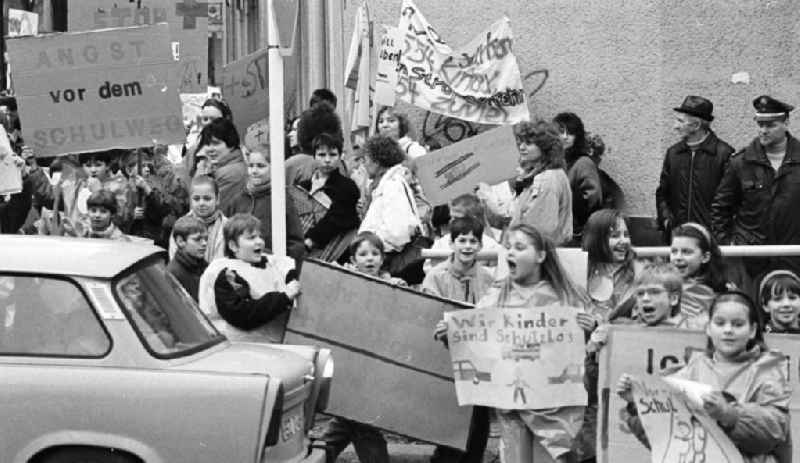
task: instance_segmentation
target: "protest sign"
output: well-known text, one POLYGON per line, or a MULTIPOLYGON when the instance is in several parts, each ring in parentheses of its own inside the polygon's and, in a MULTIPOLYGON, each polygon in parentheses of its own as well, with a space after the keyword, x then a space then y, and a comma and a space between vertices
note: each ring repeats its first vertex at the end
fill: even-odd
POLYGON ((448 324, 448 339, 459 405, 481 405, 505 409, 538 409, 586 404, 587 398, 583 383, 584 335, 576 320, 577 308, 554 305, 519 309, 504 309, 492 308, 450 312, 444 314, 448 324))
POLYGON ((134 148, 162 144, 182 143, 185 137, 174 65, 169 48, 169 32, 166 24, 151 26, 14 38, 7 42, 19 106, 25 141, 35 149, 37 157, 116 148, 134 148))
POLYGON ((397 69, 398 77, 397 94, 401 100, 433 112, 468 121, 491 124, 513 124, 530 119, 526 96, 516 59, 512 52, 513 37, 507 17, 499 20, 477 35, 468 43, 454 51, 439 35, 411 0, 403 0, 398 28, 403 35, 402 52, 397 69))
POLYGON ((674 386, 669 382, 656 376, 641 376, 632 378, 632 394, 637 411, 651 447, 651 463, 713 462, 717 463, 744 463, 742 456, 735 446, 714 420, 705 413, 701 405, 697 408, 684 392, 674 386))
POLYGON ((19 9, 8 8, 8 36, 13 37, 34 35, 38 34, 38 25, 39 19, 38 14, 19 9))
POLYGON ((234 115, 234 122, 240 134, 245 134, 251 125, 266 118, 268 114, 268 54, 265 48, 224 66, 222 74, 222 92, 234 115))
POLYGON ((380 42, 380 47, 378 51, 378 59, 375 83, 375 91, 374 100, 377 105, 390 106, 394 106, 396 97, 395 91, 398 79, 397 68, 404 39, 398 28, 384 25, 384 32, 380 42))
POLYGON ((0 195, 4 195, 22 192, 22 181, 20 168, 15 164, 10 155, 0 153, 0 195))
POLYGON ((303 264, 300 281, 303 289, 297 308, 292 310, 284 339, 285 343, 320 345, 331 349, 335 360, 335 381, 331 391, 329 406, 326 412, 420 440, 464 449, 471 413, 470 408, 458 406, 453 388, 452 370, 448 352, 441 343, 433 339, 433 329, 445 312, 471 307, 456 302, 427 295, 333 265, 307 259, 303 264))
POLYGON ((197 123, 197 118, 201 112, 203 103, 209 98, 207 94, 203 93, 190 94, 184 93, 179 94, 182 105, 182 113, 184 125, 185 127, 189 127, 192 123, 197 123))
POLYGON ((208 5, 206 1, 190 0, 138 0, 134 2, 121 2, 117 0, 68 0, 67 17, 69 31, 83 31, 119 27, 151 25, 164 22, 169 24, 170 42, 176 42, 175 50, 180 60, 177 85, 180 93, 205 93, 208 80, 208 5))
POLYGON ((460 195, 473 192, 480 181, 492 184, 514 177, 519 158, 512 127, 504 126, 477 135, 416 158, 417 176, 428 200, 434 205, 445 204, 450 200, 460 195))
MULTIPOLYGON (((659 373, 663 369, 681 364, 692 352, 705 349, 707 336, 702 331, 691 331, 668 328, 646 328, 631 326, 613 326, 609 331, 608 341, 599 354, 600 370, 598 392, 600 400, 598 415, 598 443, 597 448, 598 462, 603 463, 626 461, 646 461, 648 452, 631 433, 623 419, 623 413, 626 403, 614 393, 618 378, 624 373, 639 375, 659 373)), ((793 390, 799 390, 800 356, 795 355, 800 336, 768 334, 766 338, 767 345, 790 356, 788 377, 793 390)), ((799 445, 800 427, 800 396, 794 393, 790 406, 793 439, 795 448, 799 445)), ((800 452, 794 452, 792 462, 800 463, 800 452)))

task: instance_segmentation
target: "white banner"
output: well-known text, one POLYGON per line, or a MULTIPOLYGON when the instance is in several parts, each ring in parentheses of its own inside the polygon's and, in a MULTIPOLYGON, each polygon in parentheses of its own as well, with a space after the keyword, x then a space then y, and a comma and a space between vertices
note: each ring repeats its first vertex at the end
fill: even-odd
POLYGON ((579 309, 558 305, 544 307, 517 309, 499 309, 495 308, 452 311, 444 314, 448 324, 448 340, 453 366, 455 385, 459 405, 481 405, 505 409, 537 409, 576 405, 586 405, 587 399, 583 383, 584 335, 575 318, 579 309))
POLYGON ((399 27, 404 39, 398 69, 397 95, 403 101, 430 111, 469 121, 490 124, 513 124, 530 119, 526 96, 516 58, 512 52, 513 37, 508 18, 500 19, 463 46, 453 51, 423 16, 411 0, 403 0, 399 27))

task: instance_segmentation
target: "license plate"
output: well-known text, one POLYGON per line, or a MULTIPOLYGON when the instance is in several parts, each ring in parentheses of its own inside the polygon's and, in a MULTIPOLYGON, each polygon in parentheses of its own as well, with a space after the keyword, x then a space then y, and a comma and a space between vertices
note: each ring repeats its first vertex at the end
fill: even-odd
POLYGON ((304 423, 302 411, 302 407, 300 409, 289 413, 289 416, 283 418, 281 428, 281 437, 284 442, 291 440, 297 433, 303 433, 304 429, 304 423))

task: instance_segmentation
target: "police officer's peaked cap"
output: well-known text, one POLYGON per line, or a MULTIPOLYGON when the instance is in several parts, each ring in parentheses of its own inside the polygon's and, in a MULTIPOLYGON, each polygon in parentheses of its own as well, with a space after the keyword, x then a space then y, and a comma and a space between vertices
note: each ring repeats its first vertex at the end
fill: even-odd
POLYGON ((762 95, 753 100, 753 105, 756 111, 754 119, 757 121, 768 121, 786 118, 794 108, 794 106, 785 103, 766 95, 762 95))

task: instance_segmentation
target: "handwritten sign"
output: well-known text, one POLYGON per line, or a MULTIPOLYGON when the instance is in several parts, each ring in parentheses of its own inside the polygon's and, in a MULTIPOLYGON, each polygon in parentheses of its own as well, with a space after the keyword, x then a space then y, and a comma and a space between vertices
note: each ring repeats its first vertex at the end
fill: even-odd
POLYGON ((13 37, 35 35, 38 33, 38 27, 39 19, 38 14, 22 10, 10 8, 8 10, 8 36, 13 37))
POLYGON ((448 338, 459 405, 482 405, 506 409, 537 409, 586 404, 587 398, 583 384, 584 336, 576 321, 577 308, 559 306, 519 309, 477 309, 445 313, 448 324, 448 338))
MULTIPOLYGON (((598 462, 605 463, 628 461, 646 461, 648 452, 632 434, 622 418, 626 403, 614 393, 617 381, 622 373, 640 375, 657 373, 666 368, 683 363, 691 352, 705 349, 706 337, 705 333, 668 328, 645 328, 629 326, 615 326, 610 329, 607 345, 600 352, 598 436, 597 455, 598 462)), ((793 390, 799 390, 800 356, 796 355, 800 335, 787 335, 769 334, 766 338, 767 345, 790 356, 788 377, 793 390)), ((793 442, 796 449, 800 443, 800 397, 794 393, 790 405, 793 442)), ((791 462, 800 463, 800 453, 794 452, 791 462)), ((709 459, 704 461, 725 461, 709 459)))
POLYGON ((298 307, 291 311, 284 342, 290 344, 314 344, 331 349, 335 360, 335 381, 326 413, 347 418, 421 440, 464 449, 471 413, 469 408, 459 407, 453 389, 452 369, 447 351, 441 343, 433 339, 432 330, 446 311, 465 309, 470 306, 424 294, 333 265, 314 260, 306 260, 303 264, 300 281, 303 288, 298 307))
POLYGON ((0 195, 4 195, 18 193, 22 190, 22 185, 21 170, 13 161, 11 156, 0 153, 0 195))
POLYGON ((117 0, 68 0, 68 31, 84 31, 118 27, 152 25, 164 22, 169 23, 169 34, 171 41, 176 43, 175 48, 179 60, 178 87, 180 93, 205 93, 208 80, 208 14, 209 10, 207 2, 195 0, 138 0, 134 2, 121 2, 117 0))
POLYGON ((705 413, 701 404, 698 408, 687 394, 669 382, 654 376, 634 377, 632 392, 637 411, 651 447, 651 463, 677 463, 703 461, 725 463, 744 463, 742 456, 735 446, 714 420, 705 413))
POLYGON ((117 148, 132 148, 162 144, 181 144, 185 138, 174 63, 169 50, 169 32, 166 24, 152 26, 15 38, 7 41, 19 106, 20 117, 24 120, 23 133, 27 143, 32 144, 38 157, 117 148))
POLYGON ((398 28, 404 36, 403 50, 399 60, 397 93, 401 100, 433 112, 473 122, 492 124, 513 124, 530 119, 526 96, 516 59, 512 52, 513 38, 508 18, 502 18, 477 35, 468 43, 454 51, 439 35, 411 0, 403 0, 398 28))
POLYGON ((514 177, 519 157, 512 128, 508 125, 479 134, 420 157, 415 160, 419 181, 430 202, 435 205, 443 204, 460 195, 473 192, 480 181, 492 184, 514 177))
POLYGON ((239 133, 244 135, 250 126, 267 117, 269 101, 268 96, 268 57, 267 50, 263 49, 223 66, 222 92, 234 115, 234 122, 239 133))
POLYGON ((386 106, 394 106, 396 98, 395 90, 397 85, 398 79, 397 69, 404 40, 403 35, 397 27, 383 25, 384 33, 381 39, 380 46, 378 53, 378 58, 376 75, 374 100, 376 104, 386 106))

